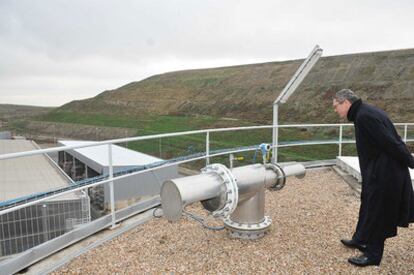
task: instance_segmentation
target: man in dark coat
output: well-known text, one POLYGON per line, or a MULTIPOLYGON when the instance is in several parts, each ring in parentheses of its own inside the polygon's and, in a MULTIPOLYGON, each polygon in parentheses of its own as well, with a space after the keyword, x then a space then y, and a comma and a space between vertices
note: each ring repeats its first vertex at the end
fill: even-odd
POLYGON ((397 236, 397 227, 408 227, 409 223, 414 222, 414 199, 413 188, 408 167, 414 168, 414 159, 399 135, 385 112, 375 107, 364 103, 350 89, 344 89, 336 93, 333 100, 333 107, 340 117, 346 117, 354 123, 356 143, 362 179, 361 202, 358 221, 355 232, 351 240, 340 240, 345 246, 358 249, 364 253, 357 257, 348 258, 349 263, 359 266, 379 265, 383 254, 385 238, 397 236))

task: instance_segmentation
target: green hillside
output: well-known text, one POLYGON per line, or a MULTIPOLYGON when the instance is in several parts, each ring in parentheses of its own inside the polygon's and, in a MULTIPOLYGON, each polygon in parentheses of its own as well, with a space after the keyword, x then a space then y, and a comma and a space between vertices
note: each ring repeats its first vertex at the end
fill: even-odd
MULTIPOLYGON (((33 119, 16 121, 11 125, 23 132, 35 133, 39 135, 65 137, 84 139, 102 139, 210 128, 270 124, 272 120, 272 103, 304 60, 285 61, 217 68, 171 72, 154 76, 138 82, 133 82, 114 90, 104 92, 93 98, 72 102, 42 114, 33 119)), ((341 123, 331 106, 333 93, 342 88, 352 88, 365 100, 386 110, 395 122, 414 122, 414 49, 325 57, 321 58, 293 96, 279 110, 279 120, 280 124, 295 123, 341 123)), ((205 136, 199 135, 131 143, 125 145, 131 148, 164 158, 184 155, 205 150, 205 136)), ((271 142, 271 130, 261 130, 248 133, 243 132, 215 134, 211 136, 212 150, 271 142)), ((336 157, 338 146, 304 146, 280 150, 281 160, 309 160, 336 157)), ((280 141, 336 139, 339 132, 335 129, 301 129, 293 130, 283 129, 280 133, 280 141)), ((354 152, 354 145, 345 145, 344 152, 354 152)), ((344 132, 352 138, 352 126, 344 132)), ((414 129, 410 129, 409 137, 414 136, 414 129)))
MULTIPOLYGON (((272 103, 303 61, 297 60, 208 69, 172 72, 160 75, 156 75, 142 81, 130 83, 115 90, 106 91, 91 99, 71 102, 57 109, 52 113, 98 114, 127 116, 164 115, 203 115, 207 116, 236 118, 254 122, 269 123, 272 118, 272 103)), ((331 109, 331 98, 334 92, 344 87, 353 89, 364 99, 382 108, 390 114, 394 121, 414 121, 414 49, 347 55, 321 58, 297 91, 280 110, 281 121, 286 123, 319 122, 338 122, 338 119, 331 109)))

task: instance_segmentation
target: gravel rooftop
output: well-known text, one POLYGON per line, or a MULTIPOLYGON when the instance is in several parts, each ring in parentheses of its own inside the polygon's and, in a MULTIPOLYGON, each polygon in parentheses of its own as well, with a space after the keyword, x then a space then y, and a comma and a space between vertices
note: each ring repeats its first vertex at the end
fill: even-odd
MULTIPOLYGON (((154 219, 80 256, 52 274, 140 274, 144 273, 231 274, 271 273, 276 274, 414 274, 414 227, 399 229, 399 236, 387 240, 383 259, 380 267, 355 267, 347 263, 348 258, 359 254, 358 251, 346 248, 340 243, 340 239, 350 237, 356 223, 359 206, 359 197, 340 176, 330 169, 308 171, 304 179, 289 178, 283 190, 266 193, 266 213, 273 221, 272 227, 265 237, 252 241, 229 238, 226 231, 213 231, 205 229, 195 221, 185 218, 175 223, 168 222, 165 218, 154 219)), ((187 207, 187 211, 207 216, 207 212, 198 203, 187 207)), ((209 224, 218 225, 218 221, 208 218, 209 224)))

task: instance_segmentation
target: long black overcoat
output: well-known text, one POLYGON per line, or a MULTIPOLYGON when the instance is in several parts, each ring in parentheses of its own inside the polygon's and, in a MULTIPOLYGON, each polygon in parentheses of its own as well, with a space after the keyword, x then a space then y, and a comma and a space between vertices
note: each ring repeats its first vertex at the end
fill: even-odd
POLYGON ((409 223, 414 222, 414 195, 408 167, 414 167, 414 159, 401 139, 391 121, 384 111, 358 100, 351 105, 347 115, 348 119, 354 122, 356 143, 362 179, 361 203, 358 222, 354 238, 362 242, 369 243, 374 242, 397 235, 397 226, 407 227, 409 223))

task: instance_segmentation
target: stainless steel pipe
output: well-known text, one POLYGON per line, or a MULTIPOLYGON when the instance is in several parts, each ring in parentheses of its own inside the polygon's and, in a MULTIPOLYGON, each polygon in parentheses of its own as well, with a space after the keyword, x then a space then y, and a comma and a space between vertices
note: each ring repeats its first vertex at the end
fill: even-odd
POLYGON ((225 190, 221 178, 217 175, 213 173, 207 173, 198 175, 174 179, 164 182, 161 189, 161 195, 163 212, 168 220, 175 221, 181 218, 182 212, 184 206, 198 201, 202 201, 217 197, 220 197, 225 190))
POLYGON ((239 167, 230 170, 220 164, 212 164, 202 170, 202 174, 188 177, 174 179, 164 182, 161 191, 161 202, 164 214, 167 219, 171 221, 175 221, 179 219, 185 206, 194 202, 201 201, 205 209, 213 213, 214 216, 222 217, 227 228, 230 229, 232 236, 237 237, 250 239, 262 236, 271 223, 270 219, 264 215, 265 188, 277 190, 284 186, 285 178, 291 176, 303 177, 305 173, 304 165, 298 164, 289 165, 282 168, 277 165, 271 164, 256 164, 239 167))

